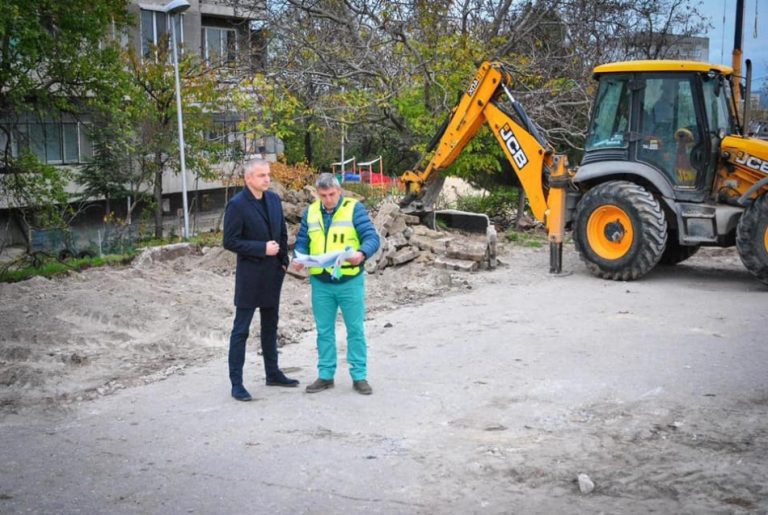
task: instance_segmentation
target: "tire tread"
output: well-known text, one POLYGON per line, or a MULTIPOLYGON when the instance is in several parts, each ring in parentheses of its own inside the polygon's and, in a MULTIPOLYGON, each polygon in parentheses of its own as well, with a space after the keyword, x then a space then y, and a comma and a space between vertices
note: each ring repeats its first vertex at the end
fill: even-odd
POLYGON ((653 269, 660 260, 666 246, 667 236, 667 221, 658 201, 648 190, 637 184, 626 181, 611 181, 599 185, 587 192, 577 206, 574 227, 574 242, 582 260, 593 275, 606 279, 624 281, 639 279, 653 269), (579 222, 582 218, 584 209, 594 203, 598 205, 613 203, 622 198, 636 208, 640 223, 635 232, 635 237, 640 238, 640 247, 634 258, 624 266, 618 269, 607 267, 590 259, 587 252, 588 243, 580 241, 579 222))

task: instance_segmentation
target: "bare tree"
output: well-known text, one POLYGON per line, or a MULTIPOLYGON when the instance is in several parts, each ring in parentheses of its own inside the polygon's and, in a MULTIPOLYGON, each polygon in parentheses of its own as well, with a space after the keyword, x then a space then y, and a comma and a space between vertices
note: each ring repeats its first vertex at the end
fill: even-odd
MULTIPOLYGON (((602 62, 634 58, 660 58, 674 55, 679 38, 696 34, 704 28, 703 18, 691 0, 401 0, 274 0, 264 4, 255 0, 232 0, 239 10, 264 16, 268 28, 266 68, 270 77, 295 93, 306 107, 303 121, 308 128, 314 123, 342 123, 371 130, 390 131, 387 143, 408 154, 424 137, 423 118, 403 108, 418 90, 424 111, 436 121, 455 104, 457 90, 461 90, 481 60, 492 59, 506 61, 515 71, 515 90, 533 118, 557 147, 578 149, 582 144, 591 95, 591 69, 602 62)), ((306 144, 306 154, 312 156, 312 144, 306 144)))

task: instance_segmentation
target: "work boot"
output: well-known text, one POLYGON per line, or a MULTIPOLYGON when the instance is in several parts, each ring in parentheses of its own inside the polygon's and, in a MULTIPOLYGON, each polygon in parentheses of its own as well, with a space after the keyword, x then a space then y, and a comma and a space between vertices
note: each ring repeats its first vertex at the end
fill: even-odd
POLYGON ((326 380, 318 378, 311 384, 306 387, 306 393, 316 393, 334 387, 334 379, 326 380))
POLYGON ((252 398, 248 391, 241 385, 233 385, 232 388, 231 394, 233 398, 239 401, 251 401, 252 398))
POLYGON ((289 378, 282 373, 282 371, 277 372, 279 373, 273 376, 266 379, 266 385, 269 386, 295 387, 299 386, 299 381, 295 379, 289 378))
POLYGON ((372 395, 372 389, 367 380, 359 380, 357 381, 353 381, 353 386, 354 390, 363 395, 372 395))

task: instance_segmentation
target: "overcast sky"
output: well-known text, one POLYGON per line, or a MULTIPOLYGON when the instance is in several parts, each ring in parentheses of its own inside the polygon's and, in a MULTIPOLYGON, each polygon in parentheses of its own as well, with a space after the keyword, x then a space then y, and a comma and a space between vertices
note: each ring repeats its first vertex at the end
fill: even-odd
MULTIPOLYGON (((745 10, 743 30, 743 57, 751 59, 753 68, 753 90, 759 89, 761 83, 768 83, 768 0, 745 0, 745 10), (756 28, 756 5, 758 10, 756 28)), ((713 27, 707 35, 710 40, 710 62, 731 65, 732 61, 731 56, 733 48, 736 11, 736 0, 701 0, 701 11, 710 18, 710 23, 713 27)))

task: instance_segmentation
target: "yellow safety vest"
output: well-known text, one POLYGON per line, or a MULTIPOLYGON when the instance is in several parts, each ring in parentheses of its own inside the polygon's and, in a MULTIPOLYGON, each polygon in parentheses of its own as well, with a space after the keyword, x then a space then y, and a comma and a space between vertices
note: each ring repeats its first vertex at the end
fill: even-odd
MULTIPOLYGON (((340 251, 350 247, 356 251, 361 247, 357 232, 354 227, 353 220, 354 209, 358 201, 354 199, 343 199, 333 216, 327 235, 323 223, 322 204, 319 200, 310 205, 307 215, 307 220, 309 243, 309 255, 318 255, 328 252, 340 251)), ((341 266, 341 274, 345 276, 354 276, 360 273, 360 266, 354 266, 346 264, 341 266)), ((310 267, 308 272, 312 275, 319 275, 325 270, 332 274, 333 268, 310 267)))

